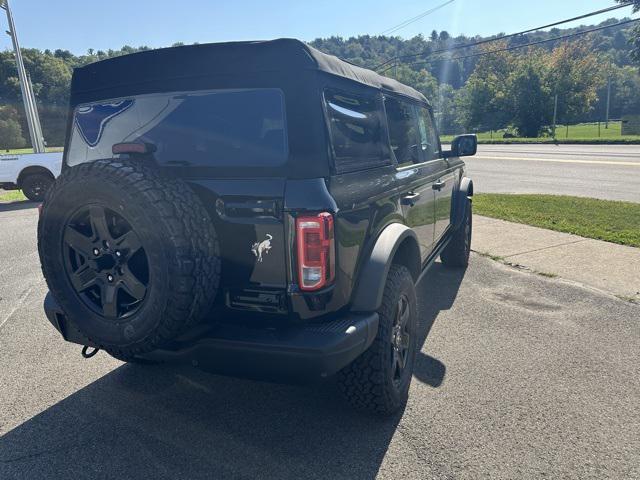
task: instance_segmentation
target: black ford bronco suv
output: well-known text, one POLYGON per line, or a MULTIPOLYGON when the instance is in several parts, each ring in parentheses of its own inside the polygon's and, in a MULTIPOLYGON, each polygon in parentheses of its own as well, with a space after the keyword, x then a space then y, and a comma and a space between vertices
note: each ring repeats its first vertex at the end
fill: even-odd
POLYGON ((67 341, 84 345, 85 357, 101 349, 123 361, 191 364, 210 371, 264 378, 291 377, 313 379, 338 373, 338 381, 350 402, 383 413, 394 412, 406 401, 418 344, 415 283, 439 255, 445 265, 467 266, 470 248, 472 184, 459 157, 476 153, 476 138, 472 134, 455 138, 450 151, 442 151, 430 106, 424 96, 408 86, 320 52, 299 41, 285 39, 272 41, 205 44, 148 51, 93 63, 73 73, 63 171, 43 204, 38 230, 40 260, 50 290, 44 304, 48 319, 67 341))

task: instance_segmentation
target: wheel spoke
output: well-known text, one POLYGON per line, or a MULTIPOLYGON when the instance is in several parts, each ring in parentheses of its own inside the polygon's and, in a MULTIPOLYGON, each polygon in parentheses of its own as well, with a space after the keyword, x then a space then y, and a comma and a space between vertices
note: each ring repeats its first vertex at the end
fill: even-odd
POLYGON ((101 299, 103 312, 106 317, 116 317, 118 312, 117 297, 117 287, 114 285, 103 284, 101 291, 101 299))
POLYGON ((409 340, 410 338, 409 333, 405 332, 404 331, 401 335, 401 340, 400 345, 404 350, 408 349, 409 345, 409 340))
POLYGON ((399 323, 403 328, 407 325, 410 314, 410 310, 408 305, 408 301, 403 297, 402 297, 399 303, 399 323))
POLYGON ((134 274, 126 267, 124 267, 121 282, 122 286, 126 292, 137 300, 142 300, 146 294, 146 286, 136 278, 134 274))
POLYGON ((107 222, 104 208, 99 206, 92 206, 89 211, 90 220, 93 233, 94 240, 99 239, 105 241, 112 240, 112 238, 108 226, 107 222))
POLYGON ((70 278, 75 289, 79 293, 96 284, 97 275, 93 268, 90 267, 89 264, 85 264, 76 271, 71 274, 70 278))
POLYGON ((406 365, 406 350, 399 350, 398 353, 398 363, 400 372, 400 374, 406 365))
POLYGON ((392 369, 394 379, 395 377, 400 365, 400 360, 398 351, 394 348, 393 347, 392 369))
POLYGON ((127 257, 129 257, 136 253, 142 246, 139 239, 138 235, 131 229, 130 231, 117 238, 115 241, 116 248, 120 249, 125 250, 127 257))
POLYGON ((64 236, 64 242, 79 253, 88 258, 91 256, 92 250, 92 242, 90 238, 82 234, 76 230, 72 227, 68 225, 65 229, 64 236))

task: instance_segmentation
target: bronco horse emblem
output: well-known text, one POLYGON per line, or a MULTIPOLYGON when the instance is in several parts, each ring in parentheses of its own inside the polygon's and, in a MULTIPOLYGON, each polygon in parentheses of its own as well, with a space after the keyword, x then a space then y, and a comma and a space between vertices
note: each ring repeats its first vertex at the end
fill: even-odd
POLYGON ((260 242, 254 242, 251 248, 252 253, 256 256, 259 262, 263 262, 263 254, 268 254, 270 249, 272 248, 271 243, 272 238, 273 238, 271 234, 266 234, 266 239, 260 242))

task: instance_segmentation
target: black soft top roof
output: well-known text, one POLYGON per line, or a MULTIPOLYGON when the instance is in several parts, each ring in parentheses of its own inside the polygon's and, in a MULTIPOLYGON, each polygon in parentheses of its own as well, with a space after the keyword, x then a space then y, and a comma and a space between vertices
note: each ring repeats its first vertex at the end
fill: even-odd
POLYGON ((397 93, 428 103, 425 97, 415 89, 370 70, 357 66, 333 56, 321 52, 298 40, 292 39, 278 39, 269 41, 251 41, 203 44, 157 49, 116 57, 93 63, 75 70, 72 87, 72 93, 89 92, 111 88, 115 86, 138 84, 153 80, 211 76, 227 77, 266 74, 270 72, 291 72, 290 82, 300 81, 294 72, 314 70, 335 76, 349 79, 364 85, 397 93))

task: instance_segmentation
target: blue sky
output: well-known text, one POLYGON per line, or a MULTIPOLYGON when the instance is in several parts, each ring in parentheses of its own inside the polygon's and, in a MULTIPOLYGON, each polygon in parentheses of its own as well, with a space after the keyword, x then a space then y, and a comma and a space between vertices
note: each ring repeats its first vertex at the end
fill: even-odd
MULTIPOLYGON (((99 49, 118 48, 126 44, 134 46, 147 45, 154 47, 166 46, 178 41, 187 43, 291 37, 307 40, 334 35, 349 36, 364 34, 377 34, 444 2, 444 0, 332 0, 308 2, 291 0, 263 1, 220 0, 216 1, 198 0, 105 0, 98 2, 94 0, 10 0, 22 47, 60 48, 83 54, 89 48, 99 49)), ((453 34, 485 35, 503 32, 508 33, 548 23, 614 5, 614 0, 455 0, 438 11, 395 33, 406 38, 419 34, 428 35, 433 29, 446 30, 453 34)), ((602 16, 592 17, 580 23, 595 23, 609 17, 629 16, 632 10, 627 7, 602 16)), ((4 34, 0 40, 0 48, 8 48, 11 42, 4 34)), ((1 29, 6 29, 3 16, 1 29)))

